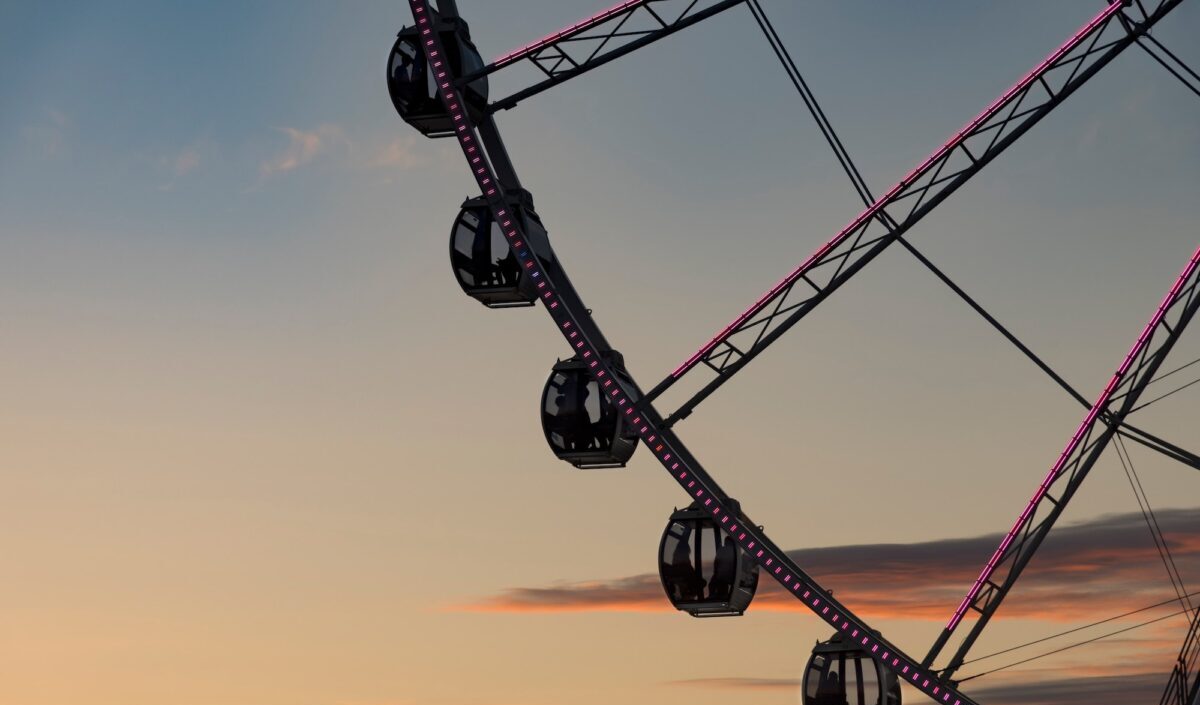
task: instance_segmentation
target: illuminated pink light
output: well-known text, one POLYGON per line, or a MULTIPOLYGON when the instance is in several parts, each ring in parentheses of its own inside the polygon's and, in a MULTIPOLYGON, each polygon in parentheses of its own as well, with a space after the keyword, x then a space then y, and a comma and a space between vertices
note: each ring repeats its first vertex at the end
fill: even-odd
POLYGON ((618 5, 572 25, 498 58, 493 61, 493 65, 498 68, 521 59, 549 45, 599 24, 630 8, 645 4, 648 0, 627 0, 618 5))
MULTIPOLYGON (((443 100, 449 105, 455 106, 453 113, 456 118, 463 115, 457 93, 449 82, 443 82, 441 86, 443 100)), ((472 154, 476 149, 467 146, 472 140, 472 136, 468 131, 469 120, 462 120, 467 123, 459 126, 457 130, 457 136, 465 154, 472 154)), ((479 169, 475 175, 482 188, 492 181, 493 177, 487 169, 479 169)), ((410 4, 416 13, 421 13, 425 11, 424 5, 428 0, 410 0, 410 4)), ((541 272, 534 260, 529 260, 525 266, 531 270, 533 276, 539 276, 541 272)), ((796 580, 792 586, 793 591, 799 592, 803 586, 800 580, 796 580)), ((571 320, 566 320, 561 323, 561 327, 565 330, 570 328, 573 324, 571 320)), ((746 541, 750 537, 742 531, 739 535, 739 541, 746 541)), ((841 629, 846 629, 852 625, 846 618, 841 625, 841 629)), ((595 377, 601 378, 607 373, 602 369, 595 372, 595 377)), ((551 302, 547 307, 552 311, 558 307, 558 302, 551 302)), ((593 350, 589 349, 583 352, 583 358, 591 357, 593 350)), ((504 209, 496 209, 497 214, 501 217, 507 215, 504 209)), ((759 549, 756 556, 761 559, 765 555, 765 550, 759 549)), ((492 188, 485 191, 489 195, 494 195, 498 189, 492 188)), ((682 483, 688 472, 684 471, 680 473, 679 477, 682 483)), ((699 497, 704 494, 704 489, 696 490, 695 496, 699 497)), ((812 590, 805 590, 803 597, 807 598, 812 594, 812 590)), ((756 542, 751 539, 748 544, 748 548, 753 549, 756 542)), ((821 598, 816 598, 813 602, 814 606, 820 606, 821 598)), ((720 512, 722 508, 718 503, 714 510, 714 514, 720 512)), ((670 467, 674 470, 680 467, 680 463, 676 462, 670 467)), ((547 291, 544 297, 548 299, 555 292, 547 291)), ((435 46, 435 41, 428 40, 426 46, 435 46)), ((647 426, 641 430, 643 435, 651 429, 647 426)), ((528 256, 528 252, 521 252, 520 256, 524 258, 528 256)), ((738 525, 734 524, 729 531, 736 531, 738 525)), ((776 575, 781 571, 782 565, 774 571, 776 575)), ((688 488, 695 484, 695 480, 688 483, 688 488)), ((649 443, 654 440, 655 436, 650 436, 649 443)), ((563 313, 555 314, 551 316, 568 315, 563 313)), ((592 367, 596 367, 598 363, 592 362, 592 367)), ((706 505, 712 503, 711 499, 706 501, 706 505)), ((835 616, 833 621, 836 622, 839 617, 835 616)), ((791 578, 790 573, 784 581, 791 578)), ((632 5, 637 3, 631 2, 625 4, 632 5)), ((427 28, 424 33, 431 33, 427 28)), ((612 394, 617 395, 617 389, 612 394)), ((628 401, 623 398, 622 403, 628 401)), ((516 235, 515 231, 512 236, 516 235)))
POLYGON ((1172 301, 1176 298, 1186 282, 1200 265, 1200 249, 1198 249, 1145 328, 1128 354, 1088 413, 1068 444, 1012 528, 1005 537, 948 623, 946 630, 954 630, 961 621, 970 605, 977 596, 983 585, 996 570, 1000 558, 1049 489, 1081 442, 1086 432, 1097 417, 1108 405, 1117 387, 1124 378, 1134 361, 1142 352, 1156 329, 1161 323, 1172 301))
POLYGON ((1007 101, 1033 83, 1046 68, 1072 50, 1079 41, 1121 9, 1121 3, 1112 3, 1103 11, 1029 73, 917 167, 910 172, 841 231, 754 303, 693 355, 672 372, 672 377, 677 378, 698 363, 700 359, 729 337, 733 330, 765 308, 768 302, 787 287, 793 284, 811 268, 814 263, 843 242, 878 213, 902 189, 915 181, 933 164, 963 142, 968 132, 977 128, 997 113, 1007 101))

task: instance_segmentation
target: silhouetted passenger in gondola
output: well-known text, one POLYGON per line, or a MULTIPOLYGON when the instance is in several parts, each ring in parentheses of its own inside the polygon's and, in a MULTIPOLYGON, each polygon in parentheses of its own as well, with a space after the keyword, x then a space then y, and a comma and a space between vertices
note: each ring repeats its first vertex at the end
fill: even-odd
POLYGON ((705 582, 697 573, 692 563, 691 557, 692 551, 689 540, 679 540, 674 550, 669 568, 669 579, 676 601, 700 601, 703 597, 705 582))
POLYGON ((731 536, 725 536, 716 553, 714 560, 713 576, 709 584, 709 600, 727 602, 731 597, 736 574, 737 552, 731 536))
POLYGON ((398 97, 413 107, 415 102, 419 102, 426 97, 420 92, 416 79, 419 73, 416 59, 402 50, 396 53, 400 63, 394 67, 393 74, 395 89, 398 97))
POLYGON ((555 396, 555 409, 549 424, 551 430, 562 438, 562 450, 570 450, 574 447, 571 438, 572 425, 571 412, 567 403, 567 394, 561 390, 555 396))
POLYGON ((554 399, 555 408, 547 424, 549 430, 561 437, 561 449, 565 451, 588 451, 596 448, 596 438, 587 405, 587 401, 590 394, 589 385, 586 380, 567 379, 559 389, 554 399))
POLYGON ((596 448, 600 450, 607 450, 612 446, 614 430, 616 425, 616 413, 615 408, 604 402, 601 396, 600 413, 600 418, 591 425, 591 433, 596 448))
POLYGON ((574 450, 589 450, 595 447, 595 439, 589 414, 587 410, 587 401, 590 394, 589 384, 584 380, 579 380, 577 388, 577 403, 570 411, 569 431, 574 450))
POLYGON ((507 256, 496 260, 496 269, 500 283, 509 286, 516 285, 520 274, 520 267, 514 252, 509 248, 507 256))
POLYGON ((814 705, 848 705, 837 673, 830 671, 822 681, 818 689, 814 705))
MULTIPOLYGON (((490 243, 486 237, 477 236, 473 242, 472 251, 472 273, 475 279, 475 286, 493 286, 497 283, 498 275, 498 265, 492 265, 490 243)), ((486 220, 480 228, 487 228, 486 220)))

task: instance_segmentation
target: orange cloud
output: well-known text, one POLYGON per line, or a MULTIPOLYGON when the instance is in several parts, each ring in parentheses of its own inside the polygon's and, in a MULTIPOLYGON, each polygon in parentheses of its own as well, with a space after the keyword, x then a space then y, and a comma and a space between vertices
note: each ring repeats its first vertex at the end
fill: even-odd
MULTIPOLYGON (((1119 613, 1166 599, 1172 595, 1162 563, 1140 513, 1108 516, 1055 530, 1042 547, 1001 609, 1003 616, 1065 622, 1093 619, 1095 615, 1119 613)), ((909 544, 869 544, 791 551, 789 555, 823 585, 867 619, 946 620, 1000 539, 997 534, 976 537, 909 544)), ((615 612, 671 612, 657 575, 643 574, 621 578, 511 589, 453 609, 461 611, 508 613, 615 612)), ((1157 515, 1183 576, 1200 574, 1200 529, 1193 510, 1167 510, 1157 515)), ((764 575, 751 609, 774 611, 803 611, 805 607, 764 575)))

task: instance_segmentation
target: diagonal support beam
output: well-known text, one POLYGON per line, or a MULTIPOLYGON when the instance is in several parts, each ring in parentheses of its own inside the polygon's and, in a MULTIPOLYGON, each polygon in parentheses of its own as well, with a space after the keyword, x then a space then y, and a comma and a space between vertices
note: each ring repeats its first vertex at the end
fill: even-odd
MULTIPOLYGON (((1071 397, 1086 409, 1090 408, 1091 403, 1059 374, 1035 353, 922 253, 904 238, 900 238, 900 243, 921 263, 946 285, 990 325, 1048 376, 1071 397)), ((1177 461, 1200 470, 1200 457, 1184 449, 1124 421, 1120 426, 1121 435, 1177 461)))
POLYGON ((1200 457, 1189 451, 1125 422, 1121 426, 1119 433, 1123 437, 1156 451, 1169 458, 1200 471, 1200 457))
POLYGON ((1159 705, 1200 705, 1200 611, 1194 617, 1179 654, 1174 665, 1159 705))
POLYGON ((1132 20, 1123 13, 1136 10, 1115 1, 865 210, 847 226, 780 281, 648 393, 648 404, 694 370, 705 366, 716 374, 665 420, 668 426, 689 415, 695 407, 786 332, 1018 139, 1179 4, 1183 0, 1161 0, 1150 14, 1132 20), (811 286, 792 286, 803 277, 811 286), (1128 27, 1114 20, 1119 16, 1128 20, 1128 27))
POLYGON ((930 666, 969 611, 980 615, 941 673, 944 678, 951 678, 1059 517, 1159 369, 1181 335, 1200 308, 1200 249, 1197 249, 1102 392, 1090 408, 1084 419, 1016 522, 991 557, 927 655, 922 665, 930 666))
MULTIPOLYGON (((1180 58, 1158 40, 1149 34, 1139 36, 1138 45, 1146 54, 1180 82, 1183 86, 1196 95, 1200 97, 1200 74, 1193 70, 1180 58)), ((1129 32, 1134 30, 1132 23, 1126 18, 1122 18, 1122 23, 1129 32)))

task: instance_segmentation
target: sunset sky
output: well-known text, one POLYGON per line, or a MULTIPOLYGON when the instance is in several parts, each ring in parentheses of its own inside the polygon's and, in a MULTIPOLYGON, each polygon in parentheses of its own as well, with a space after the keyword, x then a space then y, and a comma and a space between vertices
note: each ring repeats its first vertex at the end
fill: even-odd
MULTIPOLYGON (((0 8, 0 670, 0 705, 748 705, 794 705, 809 649, 829 628, 766 584, 744 618, 696 621, 671 609, 657 584, 655 554, 666 517, 687 499, 642 449, 624 470, 579 472, 551 457, 535 413, 549 366, 569 353, 542 310, 489 311, 462 295, 447 266, 447 232, 473 182, 454 143, 424 139, 397 117, 384 88, 385 61, 396 31, 412 20, 400 0, 175 3, 12 2, 0 8)), ((908 653, 923 654, 1077 426, 1084 411, 904 252, 882 256, 675 428, 709 470, 800 564, 908 653), (814 495, 816 484, 844 486, 842 504, 814 495)), ((744 7, 735 9, 499 114, 506 143, 571 278, 643 387, 650 387, 859 212, 855 196, 744 7)), ((1200 101, 1142 52, 1131 48, 916 228, 909 238, 1089 397, 1096 397, 1200 240, 1194 209, 1200 182, 1200 101)), ((1097 2, 761 1, 875 191, 893 183, 1097 12, 1097 2)), ((981 655, 1166 600, 1175 595, 1115 452, 1106 453, 975 651, 981 655)), ((1182 615, 963 685, 984 705, 1156 703, 1188 625, 1182 615)), ((1132 457, 1188 588, 1200 591, 1200 480, 1197 471, 1131 445, 1132 457)), ((603 8, 610 0, 458 0, 484 58, 497 56, 603 8)), ((1200 384, 1135 414, 1138 425, 1200 453, 1200 384)), ((962 669, 963 676, 1178 611, 1169 605, 962 669)), ((1196 67, 1200 3, 1183 3, 1154 35, 1196 67)), ((1200 330, 1187 330, 1166 368, 1200 359, 1200 330)), ((1151 387, 1165 392, 1200 375, 1199 364, 1151 387)), ((492 84, 496 95, 524 84, 501 72, 492 84)))

